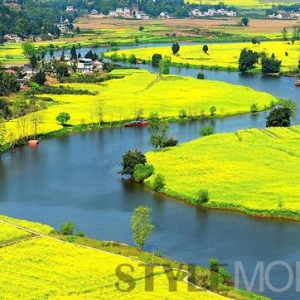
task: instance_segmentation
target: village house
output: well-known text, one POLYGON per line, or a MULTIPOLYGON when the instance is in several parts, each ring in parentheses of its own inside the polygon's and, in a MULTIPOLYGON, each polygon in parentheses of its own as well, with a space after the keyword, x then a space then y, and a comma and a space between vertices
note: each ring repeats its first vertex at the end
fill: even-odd
POLYGON ((76 71, 82 73, 84 73, 91 72, 93 68, 92 61, 92 59, 88 58, 82 58, 78 60, 77 65, 76 71))
POLYGON ((3 36, 4 41, 12 43, 16 42, 20 42, 21 40, 22 39, 18 36, 14 34, 7 34, 3 36))
POLYGON ((237 11, 230 11, 223 9, 217 9, 219 10, 213 9, 208 9, 208 10, 203 12, 199 9, 194 9, 190 11, 190 16, 195 17, 207 17, 218 16, 222 16, 235 17, 237 13, 235 12, 237 11))
POLYGON ((74 11, 74 7, 72 6, 66 6, 66 12, 73 12, 74 11))
POLYGON ((135 17, 137 18, 135 19, 141 19, 142 20, 149 19, 149 16, 143 12, 141 11, 137 13, 136 13, 135 17))
POLYGON ((98 13, 99 12, 95 9, 92 9, 90 14, 93 15, 97 15, 98 13))

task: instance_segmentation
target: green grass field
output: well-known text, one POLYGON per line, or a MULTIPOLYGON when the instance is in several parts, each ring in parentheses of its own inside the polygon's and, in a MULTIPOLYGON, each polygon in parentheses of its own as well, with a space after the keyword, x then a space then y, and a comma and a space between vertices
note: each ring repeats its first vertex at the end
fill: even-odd
POLYGON ((300 218, 299 198, 300 190, 300 175, 297 168, 300 156, 300 126, 296 126, 288 128, 269 128, 264 130, 254 129, 243 130, 232 133, 217 134, 205 137, 162 151, 147 153, 147 162, 155 166, 155 172, 163 174, 166 180, 165 193, 194 203, 197 199, 199 190, 204 189, 209 191, 210 200, 208 206, 232 209, 236 208, 242 210, 246 208, 256 211, 267 211, 266 215, 282 211, 295 212, 295 214, 287 213, 288 217, 300 218))
MULTIPOLYGON (((183 66, 188 65, 196 67, 231 69, 238 70, 238 62, 241 51, 244 48, 250 49, 259 53, 264 52, 270 56, 273 52, 278 60, 282 61, 281 70, 287 72, 297 69, 299 57, 300 43, 299 41, 295 42, 293 46, 290 42, 277 42, 274 41, 270 42, 262 42, 259 44, 252 44, 251 42, 222 44, 214 43, 208 44, 208 51, 206 55, 202 49, 204 45, 182 45, 177 55, 172 55, 171 43, 169 47, 158 47, 123 50, 117 51, 118 55, 124 53, 128 58, 130 54, 134 54, 139 59, 143 59, 150 62, 153 54, 158 53, 164 56, 170 57, 172 63, 178 64, 183 66), (287 56, 285 52, 289 53, 287 56)), ((114 52, 109 52, 104 55, 110 57, 114 52)), ((257 70, 260 71, 260 65, 257 65, 257 70)))
MULTIPOLYGON (((189 77, 183 77, 172 75, 161 76, 142 70, 117 70, 112 74, 124 74, 125 78, 112 80, 99 84, 70 84, 71 88, 86 89, 93 91, 98 91, 98 95, 44 95, 51 98, 55 101, 46 109, 38 112, 44 122, 38 126, 38 133, 46 133, 59 130, 63 127, 56 122, 56 116, 62 111, 68 112, 71 117, 69 124, 76 125, 98 123, 97 109, 96 108, 99 101, 103 102, 103 110, 104 122, 117 122, 136 118, 136 110, 143 109, 143 117, 148 117, 151 112, 158 112, 161 117, 173 117, 178 118, 180 110, 185 109, 187 116, 210 116, 209 107, 216 106, 216 116, 224 116, 249 113, 252 104, 256 103, 259 110, 264 110, 277 100, 272 95, 256 91, 247 87, 229 84, 220 81, 200 80, 189 77)), ((20 119, 14 119, 6 123, 10 139, 17 139, 22 133, 30 136, 33 132, 31 119, 32 115, 30 114, 20 119)))

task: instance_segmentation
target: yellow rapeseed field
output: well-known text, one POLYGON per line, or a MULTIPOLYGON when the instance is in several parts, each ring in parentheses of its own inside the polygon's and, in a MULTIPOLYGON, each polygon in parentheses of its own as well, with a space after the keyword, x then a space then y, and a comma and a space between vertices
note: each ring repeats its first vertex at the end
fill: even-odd
MULTIPOLYGON (((220 81, 200 80, 189 77, 183 77, 172 75, 161 76, 143 70, 116 71, 113 73, 127 75, 122 79, 115 79, 99 84, 69 84, 72 88, 81 89, 87 89, 91 91, 97 91, 98 95, 43 95, 52 98, 55 102, 46 109, 39 112, 44 122, 38 126, 38 133, 44 133, 62 129, 61 125, 57 123, 56 116, 62 111, 68 112, 71 117, 69 124, 75 125, 93 123, 98 123, 97 104, 100 100, 103 104, 104 121, 108 122, 135 119, 137 110, 142 109, 144 117, 148 117, 150 113, 156 111, 163 117, 178 117, 180 110, 184 109, 188 115, 198 116, 203 115, 208 116, 210 107, 215 106, 217 115, 222 116, 249 113, 252 104, 256 103, 260 111, 277 101, 272 95, 256 91, 247 87, 225 83, 220 81)), ((20 119, 14 119, 6 123, 11 138, 17 138, 22 131, 32 135, 33 129, 31 120, 32 114, 20 119)))
POLYGON ((145 267, 137 262, 121 256, 92 249, 80 247, 74 244, 62 242, 44 237, 40 237, 17 243, 8 247, 0 248, 0 266, 2 273, 0 280, 0 286, 5 287, 0 289, 0 299, 7 299, 101 299, 199 299, 210 300, 227 298, 202 291, 192 292, 188 290, 188 285, 182 281, 171 281, 177 288, 176 292, 169 292, 169 283, 162 267, 157 267, 153 269, 154 278, 153 291, 145 292, 145 267), (133 279, 129 284, 116 275, 116 268, 125 264, 121 270, 133 279), (134 288, 129 292, 120 291, 115 286, 119 283, 119 289, 127 290, 130 285, 134 288))
MULTIPOLYGON (((21 227, 37 232, 41 234, 48 234, 54 231, 54 230, 55 229, 48 225, 42 224, 35 222, 25 220, 17 219, 11 217, 0 215, 0 220, 2 220, 21 227)), ((0 228, 1 228, 3 223, 0 223, 0 228)), ((12 229, 14 228, 12 227, 11 227, 12 229)))
POLYGON ((300 126, 295 126, 288 128, 269 128, 264 130, 254 129, 243 130, 232 133, 217 134, 205 137, 161 151, 147 153, 147 162, 155 166, 155 172, 164 174, 166 182, 165 193, 193 202, 198 198, 198 193, 201 189, 208 190, 210 199, 208 205, 232 208, 236 206, 258 210, 278 211, 285 210, 300 212, 299 202, 300 188, 300 174, 297 167, 300 157, 300 126))
MULTIPOLYGON (((274 1, 264 0, 224 0, 226 1, 221 1, 226 5, 231 5, 240 8, 248 8, 260 9, 271 8, 273 4, 278 5, 290 5, 296 2, 294 1, 296 0, 272 0, 274 1)), ((204 4, 217 5, 221 2, 218 0, 201 0, 201 4, 204 4)), ((195 4, 199 4, 200 0, 186 0, 186 2, 187 2, 195 4)))
MULTIPOLYGON (((271 56, 273 52, 276 58, 282 61, 281 67, 282 71, 289 71, 297 68, 299 57, 300 42, 296 41, 293 46, 289 41, 264 41, 259 44, 252 44, 251 42, 237 43, 207 43, 209 49, 206 55, 202 49, 204 44, 192 45, 181 45, 177 55, 172 55, 171 43, 169 47, 156 47, 122 50, 116 51, 120 56, 123 52, 127 57, 131 54, 134 54, 137 58, 151 61, 153 54, 158 53, 163 56, 167 56, 171 58, 171 62, 184 65, 188 64, 190 65, 197 66, 231 68, 238 70, 238 62, 241 51, 244 48, 250 49, 259 53, 264 52, 271 56)), ((114 52, 106 52, 105 56, 110 57, 114 52)), ((259 70, 261 65, 256 65, 259 70)))
POLYGON ((16 239, 25 237, 30 236, 30 233, 27 232, 20 229, 15 228, 10 225, 0 222, 0 245, 6 243, 7 243, 16 239))

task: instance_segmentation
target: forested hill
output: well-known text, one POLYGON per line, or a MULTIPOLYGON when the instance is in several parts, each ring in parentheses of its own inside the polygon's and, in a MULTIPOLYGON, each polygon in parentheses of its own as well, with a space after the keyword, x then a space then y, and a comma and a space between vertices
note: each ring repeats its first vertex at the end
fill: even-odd
POLYGON ((4 35, 9 34, 15 34, 21 37, 32 35, 47 36, 48 34, 57 35, 59 34, 59 30, 54 24, 59 22, 62 18, 64 20, 67 18, 71 24, 73 20, 74 16, 69 14, 65 11, 66 5, 66 1, 55 1, 40 3, 30 0, 25 0, 27 1, 16 6, 0 5, 0 40, 2 40, 4 35))

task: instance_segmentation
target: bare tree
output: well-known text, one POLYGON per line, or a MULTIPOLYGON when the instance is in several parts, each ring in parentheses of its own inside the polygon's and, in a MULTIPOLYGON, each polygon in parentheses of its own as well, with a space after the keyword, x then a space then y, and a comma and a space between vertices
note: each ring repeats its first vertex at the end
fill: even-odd
POLYGON ((33 138, 34 139, 35 139, 38 132, 38 128, 43 122, 43 114, 41 112, 37 111, 33 112, 32 112, 30 116, 31 130, 33 138))
POLYGON ((98 99, 97 101, 96 99, 95 107, 96 113, 98 117, 98 122, 100 127, 103 123, 104 119, 104 115, 103 111, 105 102, 104 100, 98 99))

